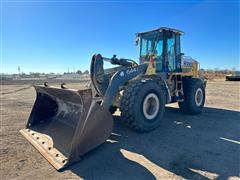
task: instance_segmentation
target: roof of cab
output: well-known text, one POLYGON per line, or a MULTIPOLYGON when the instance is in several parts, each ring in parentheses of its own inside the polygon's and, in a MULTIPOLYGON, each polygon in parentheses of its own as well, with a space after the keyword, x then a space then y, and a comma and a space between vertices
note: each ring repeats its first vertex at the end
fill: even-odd
POLYGON ((142 32, 137 33, 137 35, 141 35, 147 33, 157 31, 162 32, 163 30, 167 31, 171 31, 178 34, 183 35, 184 33, 185 32, 172 28, 165 27, 162 27, 148 31, 142 32))

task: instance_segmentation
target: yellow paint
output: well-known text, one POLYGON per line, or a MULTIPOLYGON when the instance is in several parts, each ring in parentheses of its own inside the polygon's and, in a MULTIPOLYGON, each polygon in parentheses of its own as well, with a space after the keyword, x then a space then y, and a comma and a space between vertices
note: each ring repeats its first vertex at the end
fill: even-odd
POLYGON ((194 62, 193 65, 192 69, 193 73, 193 77, 198 77, 198 62, 194 62))
POLYGON ((154 66, 153 68, 153 64, 149 62, 145 62, 147 65, 148 63, 148 66, 146 72, 147 75, 151 75, 156 73, 156 67, 155 69, 156 65, 156 62, 154 62, 154 66))
POLYGON ((195 78, 199 77, 199 67, 198 69, 199 63, 197 62, 193 62, 192 67, 182 67, 182 71, 184 72, 180 73, 183 75, 181 76, 191 76, 195 78))

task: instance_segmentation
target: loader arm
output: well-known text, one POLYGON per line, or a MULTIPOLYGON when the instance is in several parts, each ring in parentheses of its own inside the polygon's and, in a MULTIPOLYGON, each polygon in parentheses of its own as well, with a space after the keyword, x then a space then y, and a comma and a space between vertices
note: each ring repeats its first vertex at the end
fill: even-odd
POLYGON ((112 102, 114 101, 115 97, 119 91, 120 87, 124 86, 125 85, 132 79, 139 75, 144 74, 147 68, 147 64, 142 64, 137 66, 126 68, 124 70, 118 71, 113 75, 109 83, 109 85, 106 91, 104 98, 102 102, 102 106, 108 109, 112 106, 112 102))
POLYGON ((116 72, 124 70, 129 67, 137 66, 137 64, 134 60, 119 58, 121 59, 116 58, 116 55, 115 55, 111 58, 102 57, 101 54, 94 54, 91 60, 90 73, 92 87, 94 92, 96 91, 96 94, 92 94, 102 97, 104 97, 107 89, 111 80, 112 76, 116 74, 116 72), (104 69, 103 65, 105 60, 113 65, 119 65, 116 67, 111 68, 107 69, 104 69))
POLYGON ((96 90, 98 95, 102 97, 102 101, 101 105, 107 109, 109 109, 113 104, 113 102, 115 98, 119 91, 120 87, 126 85, 127 82, 137 76, 141 74, 144 74, 147 68, 147 64, 138 65, 135 61, 128 59, 117 59, 115 54, 112 58, 109 58, 103 57, 99 54, 95 54, 92 58, 91 63, 91 78, 94 89, 96 90), (107 61, 115 65, 119 65, 118 67, 112 68, 105 70, 104 71, 103 65, 103 61, 107 61))

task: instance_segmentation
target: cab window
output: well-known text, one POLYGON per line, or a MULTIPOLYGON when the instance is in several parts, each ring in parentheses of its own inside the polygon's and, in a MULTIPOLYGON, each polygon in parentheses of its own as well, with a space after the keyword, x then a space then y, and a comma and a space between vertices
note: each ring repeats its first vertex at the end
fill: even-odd
POLYGON ((158 72, 162 71, 163 53, 163 35, 158 32, 155 32, 147 34, 141 36, 140 51, 140 62, 143 63, 147 61, 149 61, 149 55, 153 55, 152 54, 155 56, 156 70, 158 72))

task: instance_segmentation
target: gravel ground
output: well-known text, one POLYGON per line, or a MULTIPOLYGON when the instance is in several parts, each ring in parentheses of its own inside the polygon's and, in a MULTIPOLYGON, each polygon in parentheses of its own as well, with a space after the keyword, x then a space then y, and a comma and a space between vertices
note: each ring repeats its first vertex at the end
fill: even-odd
MULTIPOLYGON (((35 93, 33 88, 29 84, 5 85, 1 87, 1 130, 0 162, 1 166, 0 171, 1 179, 105 179, 203 179, 239 179, 240 167, 240 82, 226 82, 222 80, 208 82, 207 89, 206 105, 201 115, 194 116, 184 115, 180 113, 177 105, 173 104, 167 107, 166 111, 161 127, 149 133, 143 134, 139 134, 132 131, 120 123, 120 119, 119 112, 116 112, 114 118, 114 134, 110 136, 111 142, 107 142, 96 149, 85 155, 81 161, 69 167, 61 173, 57 171, 21 136, 19 132, 25 125, 35 99, 35 93)), ((82 88, 85 84, 70 83, 69 86, 73 88, 82 88)))

